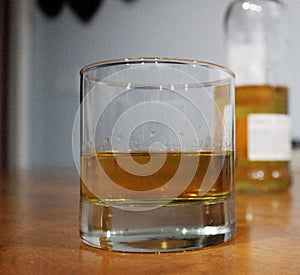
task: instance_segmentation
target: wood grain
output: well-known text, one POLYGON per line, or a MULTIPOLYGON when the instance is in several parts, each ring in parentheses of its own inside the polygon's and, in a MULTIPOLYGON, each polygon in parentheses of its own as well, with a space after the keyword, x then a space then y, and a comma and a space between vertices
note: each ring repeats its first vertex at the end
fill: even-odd
POLYGON ((236 194, 238 228, 236 237, 227 243, 208 248, 188 252, 153 254, 138 254, 111 252, 90 248, 80 242, 78 228, 79 196, 79 179, 75 170, 56 170, 44 169, 21 172, 11 172, 8 176, 0 178, 0 274, 86 274, 90 273, 107 274, 230 274, 300 274, 300 170, 294 172, 294 179, 293 186, 287 192, 258 195, 236 194))

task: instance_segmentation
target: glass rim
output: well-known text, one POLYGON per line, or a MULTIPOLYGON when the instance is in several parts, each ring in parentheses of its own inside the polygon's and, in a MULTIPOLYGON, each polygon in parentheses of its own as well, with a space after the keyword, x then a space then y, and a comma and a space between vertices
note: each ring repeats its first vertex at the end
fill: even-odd
MULTIPOLYGON (((129 58, 124 58, 103 60, 92 63, 85 66, 80 70, 80 75, 82 78, 85 74, 97 69, 107 67, 119 65, 150 64, 160 63, 163 64, 168 64, 197 65, 200 67, 205 67, 211 69, 216 69, 228 75, 221 79, 212 81, 202 82, 200 86, 208 86, 218 83, 225 83, 230 82, 230 80, 235 79, 235 73, 227 67, 211 62, 207 61, 203 61, 195 59, 181 58, 156 57, 131 57, 129 58)), ((195 83, 191 86, 198 86, 199 83, 195 83)))
POLYGON ((216 63, 194 59, 178 58, 153 57, 131 57, 129 58, 110 59, 106 60, 98 61, 87 65, 83 67, 80 71, 81 75, 86 73, 97 68, 105 66, 119 65, 128 63, 135 64, 142 62, 151 63, 156 63, 154 62, 163 63, 186 64, 191 64, 193 63, 198 65, 203 66, 214 68, 216 68, 227 73, 232 77, 235 78, 235 74, 233 71, 226 67, 222 65, 216 63))

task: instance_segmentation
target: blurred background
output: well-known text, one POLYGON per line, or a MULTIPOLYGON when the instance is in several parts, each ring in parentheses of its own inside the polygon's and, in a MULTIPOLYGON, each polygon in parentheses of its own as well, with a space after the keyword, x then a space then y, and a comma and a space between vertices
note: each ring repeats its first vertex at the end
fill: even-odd
MULTIPOLYGON (((72 130, 74 118, 79 104, 79 72, 82 67, 90 63, 101 60, 128 57, 153 56, 191 58, 225 64, 223 21, 225 11, 231 0, 187 0, 183 1, 165 0, 156 1, 142 0, 104 0, 76 1, 0 0, 1 71, 0 96, 0 155, 1 167, 23 168, 34 167, 66 167, 74 165, 72 150, 72 130)), ((293 124, 292 138, 296 140, 300 140, 300 100, 298 68, 300 61, 300 37, 299 20, 300 0, 286 0, 290 17, 290 61, 290 112, 293 124)))

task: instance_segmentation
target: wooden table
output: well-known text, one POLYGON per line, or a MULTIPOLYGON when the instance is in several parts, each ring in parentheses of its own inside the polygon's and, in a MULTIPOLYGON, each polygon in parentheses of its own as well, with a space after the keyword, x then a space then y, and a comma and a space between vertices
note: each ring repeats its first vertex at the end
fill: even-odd
POLYGON ((237 195, 237 234, 235 239, 224 244, 204 249, 186 252, 153 254, 135 254, 104 251, 88 247, 80 242, 78 230, 79 180, 75 170, 56 170, 45 169, 41 170, 13 173, 6 177, 2 177, 0 184, 0 274, 88 274, 92 272, 99 274, 270 274, 300 274, 300 170, 294 171, 294 184, 288 192, 261 195, 237 195))

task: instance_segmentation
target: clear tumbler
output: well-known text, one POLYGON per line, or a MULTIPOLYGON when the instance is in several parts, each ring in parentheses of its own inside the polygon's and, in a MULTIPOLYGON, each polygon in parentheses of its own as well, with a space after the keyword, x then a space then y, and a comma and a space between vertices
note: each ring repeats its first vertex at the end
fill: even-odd
POLYGON ((236 228, 234 190, 234 76, 231 71, 218 65, 194 60, 161 58, 131 58, 94 63, 81 69, 81 99, 80 110, 75 119, 73 139, 73 148, 80 147, 80 157, 75 161, 81 178, 80 231, 82 241, 89 245, 108 250, 127 252, 162 252, 188 250, 209 246, 225 242, 234 236, 236 228), (80 127, 80 136, 75 135, 80 127))

